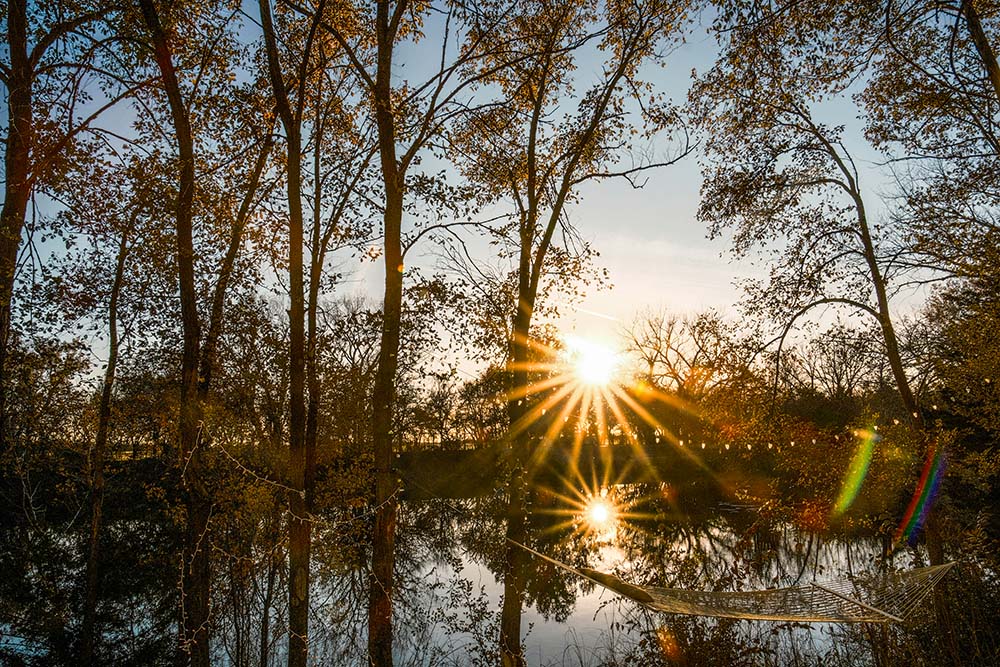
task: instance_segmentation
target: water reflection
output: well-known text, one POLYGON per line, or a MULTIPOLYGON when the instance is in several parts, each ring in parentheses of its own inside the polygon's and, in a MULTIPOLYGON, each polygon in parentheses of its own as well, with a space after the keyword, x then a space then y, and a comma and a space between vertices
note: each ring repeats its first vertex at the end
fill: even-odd
MULTIPOLYGON (((574 494, 536 488, 528 520, 533 547, 571 565, 606 570, 637 584, 713 590, 755 590, 872 571, 921 558, 918 552, 905 552, 893 563, 882 558, 883 542, 877 534, 820 534, 789 522, 776 520, 758 507, 711 502, 666 484, 636 484, 602 488, 594 492, 574 494)), ((864 630, 834 626, 751 622, 659 615, 538 559, 530 559, 526 574, 525 626, 533 626, 524 639, 528 664, 620 664, 625 655, 670 664, 742 664, 748 651, 766 657, 759 664, 775 664, 799 654, 817 659, 843 645, 846 637, 859 642, 867 657, 874 649, 864 630)), ((459 625, 465 629, 473 618, 492 627, 496 620, 504 564, 499 498, 478 498, 409 504, 405 512, 411 522, 427 513, 451 517, 441 529, 454 539, 436 541, 427 555, 432 561, 452 564, 435 582, 436 586, 475 585, 490 603, 464 612, 454 606, 450 612, 464 619, 459 625)), ((435 638, 457 652, 483 650, 487 635, 455 646, 457 634, 446 632, 435 638)), ((857 664, 857 656, 846 651, 843 664, 857 664)))
POLYGON ((600 535, 602 539, 609 540, 614 538, 614 531, 618 518, 618 508, 608 500, 605 491, 601 496, 590 498, 587 503, 581 516, 582 521, 586 524, 589 529, 600 535))
MULTIPOLYGON (((772 521, 754 507, 681 501, 675 487, 637 484, 602 489, 569 504, 566 493, 536 492, 529 516, 529 534, 536 549, 575 566, 602 569, 638 584, 719 590, 745 590, 791 585, 800 581, 870 570, 885 565, 879 558, 882 543, 873 535, 819 535, 787 523, 772 521)), ((401 663, 434 664, 448 656, 458 665, 475 654, 488 663, 494 660, 499 599, 502 588, 503 558, 502 499, 490 496, 453 500, 430 500, 405 503, 401 515, 400 565, 406 577, 398 604, 403 642, 397 649, 401 663)), ((712 619, 673 618, 651 613, 545 561, 527 559, 525 625, 533 628, 525 637, 528 664, 578 664, 572 656, 653 647, 661 659, 698 650, 700 638, 745 643, 769 638, 773 626, 712 619)), ((796 646, 824 647, 828 626, 797 631, 796 646)))
MULTIPOLYGON (((910 548, 884 560, 884 531, 818 532, 773 508, 742 505, 692 483, 634 483, 583 488, 545 482, 531 488, 525 532, 532 547, 570 565, 608 571, 634 584, 710 590, 754 590, 922 564, 923 552, 910 548)), ((525 573, 524 644, 531 665, 666 664, 861 664, 884 663, 935 637, 921 630, 739 621, 666 615, 653 612, 528 554, 525 573)), ((497 491, 467 497, 410 499, 401 505, 397 552, 396 647, 397 665, 496 665, 505 556, 505 498, 497 491)), ((215 659, 217 664, 272 665, 284 663, 286 624, 284 608, 285 570, 280 511, 265 497, 257 507, 219 521, 214 574, 215 659)), ((0 590, 2 656, 39 654, 44 664, 70 664, 79 600, 71 582, 77 579, 86 536, 80 531, 21 525, 0 526, 4 573, 0 590)), ((114 664, 166 664, 172 662, 176 577, 168 558, 176 538, 168 515, 150 512, 140 517, 116 517, 108 524, 107 551, 121 565, 103 583, 104 650, 114 664)), ((364 505, 331 504, 316 517, 311 651, 317 664, 365 665, 369 512, 364 505)), ((964 606, 954 613, 978 614, 980 628, 991 627, 989 609, 996 609, 994 589, 972 588, 971 579, 961 582, 964 606)))

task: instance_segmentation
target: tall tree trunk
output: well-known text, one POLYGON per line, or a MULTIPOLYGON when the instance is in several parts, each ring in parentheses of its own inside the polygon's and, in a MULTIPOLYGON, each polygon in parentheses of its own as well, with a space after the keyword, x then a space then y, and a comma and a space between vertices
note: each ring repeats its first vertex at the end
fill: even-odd
POLYGON ((289 415, 289 463, 288 467, 289 503, 289 633, 288 667, 306 667, 308 655, 309 579, 311 524, 307 508, 305 435, 306 417, 305 394, 305 330, 304 307, 302 181, 301 164, 301 118, 305 65, 308 61, 311 44, 322 10, 322 3, 314 18, 306 47, 302 56, 299 86, 298 108, 293 112, 283 77, 269 0, 259 0, 259 7, 267 53, 268 71, 277 110, 286 134, 286 188, 289 217, 288 243, 289 259, 290 336, 289 415))
POLYGON ((128 249, 128 231, 124 231, 121 238, 108 308, 108 322, 109 344, 108 360, 103 380, 95 442, 90 458, 91 492, 91 516, 88 555, 85 574, 86 586, 80 654, 81 664, 88 665, 93 663, 96 640, 95 622, 98 599, 99 543, 102 521, 105 480, 104 473, 113 388, 119 351, 119 340, 117 327, 118 307, 128 249))
POLYGON ((308 648, 309 574, 311 527, 306 501, 305 402, 305 337, 303 259, 303 216, 301 202, 301 151, 298 127, 286 129, 288 137, 287 186, 289 214, 290 358, 289 486, 294 490, 289 492, 290 515, 289 520, 289 667, 306 667, 308 648))
MULTIPOLYGON (((322 188, 321 158, 324 147, 324 123, 322 118, 318 123, 314 136, 313 167, 313 210, 311 236, 310 276, 307 301, 306 377, 308 396, 305 430, 305 472, 304 479, 307 510, 311 513, 314 509, 315 482, 319 408, 322 400, 317 356, 318 336, 318 301, 327 246, 321 232, 322 188)), ((320 79, 317 97, 321 97, 322 83, 320 79)))
POLYGON ((959 11, 965 17, 967 26, 977 51, 984 65, 997 102, 1000 102, 1000 70, 995 53, 983 28, 973 0, 962 0, 959 11))
MULTIPOLYGON (((862 199, 859 193, 854 193, 862 242, 878 305, 878 317, 887 356, 900 397, 907 412, 907 418, 917 432, 921 434, 928 462, 935 454, 936 443, 933 435, 928 430, 920 407, 913 392, 906 374, 892 320, 885 281, 878 263, 862 199)), ((925 538, 930 564, 937 565, 944 563, 944 547, 936 508, 930 508, 925 521, 925 538)), ((934 592, 935 613, 946 643, 956 666, 960 663, 947 601, 940 589, 934 592)), ((922 492, 918 487, 916 493, 922 492)))
POLYGON ((393 450, 392 433, 395 393, 395 377, 398 365, 402 292, 402 259, 400 249, 400 235, 402 212, 402 188, 395 187, 393 193, 386 197, 385 228, 385 278, 381 342, 373 393, 373 427, 375 482, 375 521, 372 549, 372 567, 369 596, 369 633, 368 646, 371 663, 377 667, 392 667, 392 607, 394 552, 397 506, 397 481, 392 469, 393 450))
POLYGON ((403 262, 401 235, 405 171, 397 161, 395 122, 391 83, 393 51, 398 23, 407 4, 404 0, 379 0, 376 12, 377 68, 374 84, 373 97, 381 170, 385 194, 383 251, 385 273, 381 338, 373 391, 373 436, 375 487, 375 520, 372 541, 372 569, 369 579, 368 642, 369 660, 374 667, 392 667, 392 608, 395 533, 397 512, 397 481, 392 469, 393 452, 392 429, 395 404, 395 379, 397 371, 402 308, 403 262))
MULTIPOLYGON (((528 485, 527 466, 529 441, 526 431, 518 426, 528 412, 525 399, 512 399, 507 404, 509 425, 513 436, 508 454, 510 465, 506 519, 506 566, 500 630, 500 654, 502 667, 523 667, 526 663, 521 644, 521 617, 525 586, 525 552, 512 542, 523 544, 527 541, 527 504, 528 485)), ((529 335, 534 299, 530 291, 529 271, 525 271, 523 265, 519 275, 518 308, 513 321, 506 391, 512 396, 524 389, 528 384, 529 335)), ((528 256, 522 247, 522 259, 528 256)))
POLYGON ((210 545, 208 533, 211 510, 209 495, 203 481, 200 435, 202 413, 198 384, 200 333, 194 265, 193 228, 193 201, 195 182, 194 146, 191 127, 178 82, 167 37, 164 32, 153 0, 140 0, 141 9, 153 45, 155 58, 170 108, 179 153, 179 188, 176 211, 176 249, 179 279, 183 343, 181 366, 179 466, 187 513, 187 523, 182 554, 182 573, 180 603, 181 622, 180 633, 181 648, 189 654, 191 663, 196 667, 207 667, 210 663, 210 545))
POLYGON ((279 566, 277 558, 273 553, 269 558, 266 589, 263 601, 263 607, 261 621, 259 655, 259 667, 266 667, 269 665, 270 643, 270 617, 273 600, 275 580, 279 566))
POLYGON ((857 190, 854 195, 858 221, 865 259, 868 266, 878 306, 878 318, 889 364, 903 404, 914 427, 923 432, 925 426, 921 410, 912 391, 909 380, 906 375, 899 347, 898 339, 893 326, 885 279, 882 274, 871 235, 863 200, 857 190))
POLYGON ((10 0, 7 7, 8 15, 7 45, 10 52, 11 63, 8 78, 8 129, 5 158, 4 202, 0 216, 0 455, 6 451, 6 378, 5 369, 10 341, 13 289, 17 257, 28 203, 31 191, 30 163, 33 135, 32 90, 33 77, 27 42, 28 33, 26 0, 10 0))
POLYGON ((228 288, 247 222, 251 214, 255 197, 274 142, 272 127, 268 127, 263 140, 263 144, 255 162, 231 231, 227 250, 220 268, 213 294, 208 326, 201 352, 199 394, 202 401, 207 398, 216 364, 218 343, 222 334, 226 293, 228 288))

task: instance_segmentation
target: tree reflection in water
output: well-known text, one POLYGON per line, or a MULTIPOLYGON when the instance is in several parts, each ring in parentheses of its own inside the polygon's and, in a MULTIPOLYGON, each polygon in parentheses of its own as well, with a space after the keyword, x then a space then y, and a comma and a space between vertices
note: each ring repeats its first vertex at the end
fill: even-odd
MULTIPOLYGON (((725 505, 705 497, 682 498, 667 485, 632 484, 603 489, 583 503, 567 503, 567 494, 537 489, 529 520, 533 547, 573 566, 604 569, 634 583, 714 590, 753 590, 921 564, 920 551, 902 552, 889 562, 881 557, 885 545, 875 533, 818 533, 768 516, 757 508, 725 505), (597 517, 594 508, 601 503, 607 504, 597 517)), ((932 664, 944 649, 925 628, 894 628, 743 621, 663 615, 618 597, 545 561, 531 559, 527 579, 525 616, 532 628, 524 639, 529 663, 582 665, 651 664, 717 665, 770 664, 891 664, 918 654, 932 664)), ((496 639, 504 556, 502 523, 503 499, 489 495, 475 498, 414 501, 404 505, 399 562, 406 583, 399 603, 400 634, 410 642, 396 647, 401 664, 497 664, 496 639)), ((975 596, 981 616, 995 601, 983 588, 975 596)))
MULTIPOLYGON (((883 561, 884 542, 878 532, 813 532, 765 508, 724 504, 712 493, 666 484, 633 484, 590 490, 535 487, 527 529, 533 548, 575 566, 602 569, 633 583, 708 590, 752 590, 922 564, 923 552, 909 549, 883 561)), ((525 617, 527 658, 532 665, 622 665, 951 664, 952 658, 933 625, 891 628, 759 622, 655 614, 533 556, 528 561, 525 617)), ((504 498, 486 488, 478 497, 406 499, 401 505, 397 560, 398 579, 396 653, 400 665, 497 665, 497 642, 504 563, 504 498)), ((285 661, 284 558, 280 514, 272 496, 261 494, 220 512, 214 574, 215 659, 218 664, 275 665, 285 661)), ((2 657, 11 664, 71 664, 80 608, 79 578, 86 537, 77 524, 3 524, 0 534, 2 657)), ((152 500, 135 516, 110 517, 104 549, 120 565, 102 582, 101 649, 109 664, 155 665, 173 663, 177 578, 167 557, 176 541, 170 516, 152 500)), ((311 647, 317 664, 366 665, 367 523, 372 516, 364 504, 333 503, 317 517, 311 647)), ((999 639, 992 622, 1000 597, 988 574, 964 563, 946 582, 962 664, 990 664, 999 639)))

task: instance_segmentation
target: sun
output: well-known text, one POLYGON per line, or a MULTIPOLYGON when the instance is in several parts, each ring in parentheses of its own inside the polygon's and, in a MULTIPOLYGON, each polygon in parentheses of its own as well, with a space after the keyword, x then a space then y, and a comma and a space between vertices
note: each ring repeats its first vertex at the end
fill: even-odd
POLYGON ((614 378, 619 364, 619 356, 617 352, 605 345, 584 339, 571 337, 566 340, 569 351, 569 358, 574 376, 582 384, 594 387, 601 387, 609 385, 614 378))

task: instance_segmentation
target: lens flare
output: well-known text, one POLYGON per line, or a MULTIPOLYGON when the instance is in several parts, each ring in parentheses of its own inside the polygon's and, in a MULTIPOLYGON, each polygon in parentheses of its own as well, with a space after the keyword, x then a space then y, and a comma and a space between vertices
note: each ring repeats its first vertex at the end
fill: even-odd
POLYGON ((872 458, 875 443, 881 440, 881 435, 871 430, 860 430, 855 433, 861 438, 852 460, 838 498, 832 510, 832 517, 840 516, 849 508, 856 498, 866 477, 872 458))
POLYGON ((897 528, 893 541, 898 544, 904 538, 911 546, 915 541, 916 537, 923 525, 936 497, 947 462, 946 455, 943 449, 934 444, 928 451, 928 456, 920 480, 902 521, 897 528))
MULTIPOLYGON (((623 478, 627 469, 642 466, 653 479, 659 479, 661 472, 650 459, 647 447, 652 444, 669 446, 714 479, 718 479, 715 473, 692 449, 680 445, 677 435, 655 416, 655 405, 662 404, 691 415, 699 415, 698 407, 654 386, 651 382, 633 381, 623 371, 622 355, 613 349, 590 340, 564 335, 562 345, 554 346, 532 339, 521 341, 531 351, 527 359, 510 363, 509 370, 525 371, 527 375, 522 386, 507 388, 502 397, 506 402, 524 406, 523 411, 505 434, 504 439, 510 442, 526 437, 536 440, 528 465, 534 468, 545 464, 553 447, 569 447, 563 475, 568 479, 592 489, 612 484, 615 478, 623 478), (626 445, 631 448, 631 462, 623 469, 603 464, 601 478, 587 479, 587 469, 581 456, 584 444, 599 444, 603 455, 611 459, 610 448, 626 445)), ((578 496, 571 521, 579 526, 588 523, 581 518, 585 499, 578 496)))
POLYGON ((600 490, 583 496, 577 510, 576 518, 578 529, 601 542, 613 542, 616 538, 622 511, 615 497, 614 492, 605 487, 600 490))
POLYGON ((587 506, 585 512, 585 517, 589 524, 596 528, 605 528, 613 521, 615 514, 614 509, 609 502, 603 499, 594 499, 587 506))

